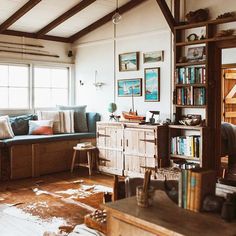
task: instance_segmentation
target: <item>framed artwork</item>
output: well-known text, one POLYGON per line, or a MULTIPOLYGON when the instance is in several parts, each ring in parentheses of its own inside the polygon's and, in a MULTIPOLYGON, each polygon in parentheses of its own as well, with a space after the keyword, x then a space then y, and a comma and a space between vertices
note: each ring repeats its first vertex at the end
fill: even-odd
POLYGON ((158 67, 154 68, 148 68, 144 70, 145 77, 144 82, 144 88, 145 98, 144 98, 146 102, 155 102, 160 101, 160 68, 158 67))
POLYGON ((151 63, 155 62, 164 61, 164 51, 152 51, 154 52, 149 52, 143 53, 143 63, 151 63))
POLYGON ((187 57, 188 60, 190 61, 194 61, 203 60, 205 51, 205 47, 203 46, 199 46, 201 47, 192 47, 188 48, 187 57))
POLYGON ((130 52, 132 53, 128 53, 120 54, 119 57, 119 70, 120 72, 125 71, 137 71, 139 68, 139 52, 130 52))
POLYGON ((138 96, 142 96, 142 80, 141 78, 137 78, 135 79, 126 79, 118 80, 118 86, 117 84, 118 92, 118 96, 121 97, 127 97, 138 96))

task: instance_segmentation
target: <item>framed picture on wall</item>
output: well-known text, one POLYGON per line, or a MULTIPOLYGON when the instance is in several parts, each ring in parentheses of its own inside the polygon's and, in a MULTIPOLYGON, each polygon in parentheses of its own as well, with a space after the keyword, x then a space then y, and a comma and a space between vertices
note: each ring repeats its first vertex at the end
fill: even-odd
POLYGON ((155 102, 160 101, 160 68, 158 67, 154 68, 148 68, 144 70, 144 76, 145 74, 144 83, 144 98, 146 102, 155 102))
POLYGON ((154 52, 149 52, 143 53, 143 63, 150 63, 164 61, 164 51, 152 51, 154 52))
POLYGON ((120 72, 127 71, 137 71, 139 68, 139 52, 131 52, 129 53, 120 54, 119 57, 119 70, 120 72))
POLYGON ((134 79, 124 79, 118 80, 117 84, 118 94, 119 97, 125 97, 138 96, 142 96, 142 79, 140 78, 136 78, 134 79))

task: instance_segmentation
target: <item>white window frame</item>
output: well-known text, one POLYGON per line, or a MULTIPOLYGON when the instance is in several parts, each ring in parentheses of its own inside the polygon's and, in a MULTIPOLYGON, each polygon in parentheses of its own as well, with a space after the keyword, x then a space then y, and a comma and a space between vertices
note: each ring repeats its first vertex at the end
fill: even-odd
POLYGON ((57 69, 63 68, 68 70, 68 85, 67 83, 68 92, 67 96, 68 100, 68 105, 71 105, 72 97, 71 99, 70 92, 72 87, 71 86, 71 68, 67 66, 61 66, 55 65, 51 66, 47 65, 42 65, 34 64, 33 67, 33 81, 32 90, 33 94, 32 98, 33 108, 35 110, 53 110, 57 108, 53 107, 45 107, 41 108, 35 107, 35 88, 34 84, 35 80, 35 74, 34 76, 35 70, 35 68, 49 68, 47 69, 59 68, 57 69))
MULTIPOLYGON (((34 67, 46 66, 50 68, 56 67, 60 68, 65 67, 63 68, 68 68, 69 76, 69 88, 68 86, 69 105, 74 105, 75 103, 75 68, 74 64, 66 63, 49 62, 45 61, 22 60, 20 61, 16 59, 12 59, 0 58, 0 64, 13 65, 28 65, 29 67, 29 109, 0 109, 0 115, 12 115, 10 116, 17 115, 25 114, 34 113, 41 108, 37 109, 34 106, 34 67)), ((48 107, 50 108, 43 108, 45 111, 45 109, 50 110, 54 110, 57 108, 48 107)))

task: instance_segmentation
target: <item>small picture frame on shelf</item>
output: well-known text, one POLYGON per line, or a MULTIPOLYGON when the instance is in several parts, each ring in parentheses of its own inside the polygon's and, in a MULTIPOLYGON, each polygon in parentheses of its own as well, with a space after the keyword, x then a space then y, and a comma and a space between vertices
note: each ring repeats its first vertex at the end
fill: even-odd
POLYGON ((127 97, 138 96, 142 96, 142 79, 140 78, 137 78, 133 79, 122 79, 117 81, 117 87, 118 91, 117 92, 119 97, 127 97))
POLYGON ((205 53, 205 46, 201 46, 199 47, 192 47, 188 48, 187 57, 188 61, 200 61, 204 59, 205 53))
POLYGON ((131 52, 129 53, 124 53, 119 55, 119 70, 120 72, 129 71, 135 71, 139 70, 139 52, 131 52))
POLYGON ((144 71, 144 98, 145 102, 156 102, 160 101, 160 68, 158 67, 154 68, 146 68, 144 71))

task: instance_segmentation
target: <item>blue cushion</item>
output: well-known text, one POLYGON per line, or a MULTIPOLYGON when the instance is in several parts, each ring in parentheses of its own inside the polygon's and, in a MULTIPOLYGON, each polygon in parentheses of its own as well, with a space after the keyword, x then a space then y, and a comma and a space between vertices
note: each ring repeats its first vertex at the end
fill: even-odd
POLYGON ((10 121, 12 129, 15 135, 24 135, 28 134, 29 130, 29 120, 37 120, 37 115, 31 114, 27 114, 29 115, 23 115, 14 117, 10 117, 10 121))
POLYGON ((15 136, 14 138, 8 139, 3 140, 2 143, 3 143, 7 146, 9 146, 21 144, 31 144, 47 142, 72 140, 77 140, 84 139, 95 138, 97 134, 93 133, 74 133, 72 134, 64 134, 46 135, 25 135, 15 136))
POLYGON ((100 121, 101 117, 98 113, 93 112, 90 112, 86 113, 88 127, 88 131, 90 132, 94 132, 95 134, 96 130, 96 122, 99 121, 100 121))
POLYGON ((62 105, 56 107, 61 110, 74 110, 74 124, 75 132, 88 132, 88 130, 86 118, 86 105, 82 106, 60 106, 62 105))

